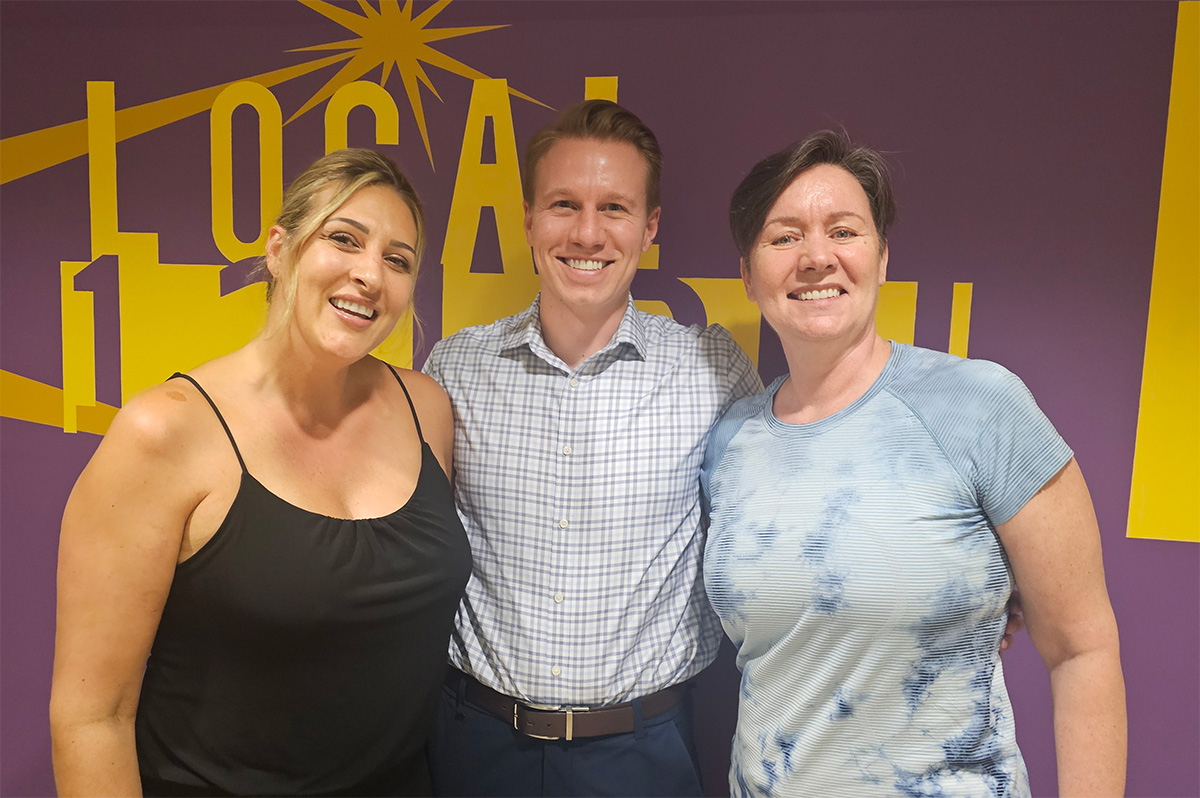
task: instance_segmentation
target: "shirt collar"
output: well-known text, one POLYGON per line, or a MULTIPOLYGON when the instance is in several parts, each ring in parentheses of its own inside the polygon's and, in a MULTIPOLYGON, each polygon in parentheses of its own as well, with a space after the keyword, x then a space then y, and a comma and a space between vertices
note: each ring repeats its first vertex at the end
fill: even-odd
MULTIPOLYGON (((645 360, 647 352, 645 327, 640 313, 636 308, 632 295, 628 295, 626 309, 618 328, 609 343, 584 363, 603 357, 608 360, 629 359, 645 360)), ((558 365, 562 362, 550 351, 543 338, 540 320, 540 292, 530 307, 513 317, 507 329, 500 338, 500 352, 525 347, 543 359, 558 365)))

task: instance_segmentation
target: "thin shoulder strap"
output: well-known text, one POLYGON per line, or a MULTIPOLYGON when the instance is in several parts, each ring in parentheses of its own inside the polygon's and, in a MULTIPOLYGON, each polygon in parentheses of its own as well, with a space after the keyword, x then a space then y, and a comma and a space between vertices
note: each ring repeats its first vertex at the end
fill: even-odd
POLYGON ((187 374, 176 372, 168 379, 182 378, 190 382, 201 394, 211 407, 228 437, 243 472, 247 472, 246 466, 231 432, 226 422, 215 403, 207 393, 195 379, 187 374))
POLYGON ((409 392, 398 374, 390 364, 385 364, 399 384, 403 391, 410 407, 420 442, 423 444, 425 443, 423 436, 419 419, 409 392))

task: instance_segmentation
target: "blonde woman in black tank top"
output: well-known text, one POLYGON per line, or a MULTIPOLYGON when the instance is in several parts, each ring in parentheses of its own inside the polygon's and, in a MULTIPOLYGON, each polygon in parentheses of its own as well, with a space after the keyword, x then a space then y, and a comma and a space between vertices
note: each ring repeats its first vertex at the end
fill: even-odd
POLYGON ((265 263, 271 301, 265 330, 247 346, 142 393, 123 407, 72 492, 64 515, 59 560, 58 623, 51 709, 55 772, 60 795, 336 795, 429 794, 424 744, 444 666, 452 619, 470 570, 470 549, 454 508, 451 486, 452 416, 448 398, 434 381, 414 371, 396 371, 369 355, 408 311, 425 236, 421 206, 409 182, 387 158, 366 150, 341 150, 319 160, 292 183, 268 240, 265 263))

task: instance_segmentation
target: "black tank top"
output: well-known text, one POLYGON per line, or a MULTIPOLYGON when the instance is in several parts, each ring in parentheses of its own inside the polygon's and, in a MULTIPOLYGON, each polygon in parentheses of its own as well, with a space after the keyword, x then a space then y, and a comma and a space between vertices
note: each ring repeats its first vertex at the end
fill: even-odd
POLYGON ((422 464, 414 493, 403 507, 382 518, 345 520, 318 515, 290 504, 265 489, 248 471, 221 412, 196 381, 185 374, 214 409, 243 468, 239 490, 219 530, 198 552, 177 566, 145 672, 136 719, 137 752, 145 795, 429 795, 430 789, 425 750, 445 665, 452 622, 471 568, 470 546, 456 512, 450 484, 423 436, 408 391, 393 370, 412 410, 422 448, 422 464))

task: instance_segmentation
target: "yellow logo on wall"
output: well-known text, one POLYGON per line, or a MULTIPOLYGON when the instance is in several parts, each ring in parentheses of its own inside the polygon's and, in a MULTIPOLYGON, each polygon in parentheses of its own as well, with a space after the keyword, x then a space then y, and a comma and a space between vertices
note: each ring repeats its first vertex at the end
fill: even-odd
MULTIPOLYGON (((222 295, 220 276, 227 265, 259 255, 282 194, 282 128, 324 102, 325 152, 345 146, 347 117, 353 108, 369 106, 376 120, 375 139, 380 145, 399 142, 399 112, 395 97, 383 87, 396 74, 431 164, 434 159, 420 88, 438 94, 425 70, 431 65, 473 82, 441 257, 444 282, 441 336, 519 311, 533 298, 538 283, 523 231, 519 162, 512 115, 512 99, 549 106, 438 51, 436 42, 506 28, 502 25, 438 28, 431 24, 452 0, 438 0, 414 18, 411 1, 380 0, 377 10, 363 0, 360 13, 319 0, 298 0, 352 34, 350 38, 290 51, 315 53, 307 62, 118 111, 113 83, 88 83, 86 119, 0 140, 0 183, 6 183, 84 155, 88 155, 91 246, 90 259, 60 262, 63 367, 61 388, 0 370, 0 416, 102 435, 117 410, 96 400, 95 281, 113 281, 119 296, 121 401, 171 374, 236 348, 257 333, 265 314, 263 285, 256 284, 222 295), (208 111, 211 118, 212 238, 227 264, 160 264, 158 233, 122 233, 117 215, 116 143, 208 111), (253 240, 241 240, 233 231, 232 114, 245 105, 257 112, 259 131, 259 233, 253 240), (286 120, 271 87, 339 64, 337 71, 286 120), (470 267, 484 207, 494 210, 502 268, 500 273, 473 273, 470 267), (379 83, 359 80, 374 68, 382 71, 379 83), (484 149, 496 153, 493 162, 481 162, 484 149)), ((1129 522, 1129 535, 1200 541, 1196 504, 1179 501, 1200 483, 1195 397, 1200 378, 1196 292, 1200 247, 1192 221, 1200 211, 1197 172, 1196 45, 1200 14, 1196 3, 1181 3, 1162 200, 1129 522)), ((725 325, 757 363, 761 317, 736 278, 681 277, 676 290, 694 293, 711 322, 725 325)), ((885 337, 913 342, 918 284, 901 281, 883 286, 877 324, 885 337)), ((949 351, 965 357, 968 351, 972 284, 954 285, 949 351)), ((375 354, 399 366, 412 364, 412 328, 405 324, 375 354)), ((584 96, 617 99, 617 77, 594 77, 585 80, 584 96)), ((656 244, 642 259, 640 268, 657 269, 663 255, 656 244)), ((643 310, 672 315, 668 302, 638 301, 643 310)))
MULTIPOLYGON (((61 263, 63 374, 61 390, 4 371, 2 415, 101 434, 117 410, 96 400, 94 293, 86 287, 91 273, 115 269, 120 309, 121 402, 180 368, 188 368, 240 346, 258 332, 265 314, 263 285, 255 284, 223 296, 220 285, 221 264, 160 264, 157 233, 122 233, 117 216, 116 143, 204 111, 211 112, 212 239, 229 264, 262 254, 267 230, 282 198, 282 127, 326 101, 325 152, 346 146, 346 120, 353 107, 368 106, 375 116, 377 144, 399 143, 399 114, 394 98, 382 87, 393 70, 399 75, 431 164, 433 157, 419 85, 437 94, 422 65, 433 65, 474 81, 441 260, 446 284, 442 335, 520 311, 537 292, 537 278, 524 237, 520 173, 509 98, 543 103, 437 51, 431 43, 505 27, 434 28, 430 24, 450 1, 436 3, 414 19, 411 4, 382 0, 378 12, 364 3, 362 15, 318 0, 300 0, 358 37, 292 51, 344 51, 288 68, 122 110, 115 109, 115 87, 110 83, 89 83, 87 119, 2 140, 0 182, 7 182, 88 154, 92 260, 61 263), (259 236, 243 242, 233 231, 232 114, 243 105, 255 109, 259 127, 259 236), (337 63, 342 68, 285 121, 270 87, 337 63), (482 208, 494 209, 502 264, 500 274, 480 274, 470 271, 482 208), (495 162, 482 164, 483 137, 490 128, 495 162), (382 67, 381 84, 357 80, 371 70, 382 67)), ((710 321, 724 324, 757 362, 760 317, 737 278, 681 278, 680 283, 699 297, 710 321)), ((878 323, 888 337, 911 342, 915 323, 916 283, 893 283, 886 286, 878 323)), ((412 365, 412 330, 399 328, 375 353, 396 365, 412 365)), ((965 356, 970 284, 955 290, 955 351, 965 356)), ((617 77, 586 79, 584 96, 617 99, 617 77)), ((660 253, 656 244, 641 261, 641 268, 658 269, 660 253)), ((672 315, 667 302, 638 301, 643 310, 672 315)))
MULTIPOLYGON (((363 3, 361 15, 321 0, 299 0, 357 36, 291 52, 342 52, 249 78, 118 111, 113 83, 88 83, 88 118, 0 141, 0 183, 15 180, 82 155, 89 155, 91 259, 61 262, 62 346, 62 389, 1 371, 2 415, 61 427, 65 431, 104 432, 117 409, 96 401, 95 298, 88 286, 91 272, 115 271, 120 307, 121 402, 178 369, 191 367, 240 346, 256 334, 265 317, 264 290, 260 283, 221 295, 221 264, 163 264, 158 259, 158 234, 120 232, 116 178, 116 143, 199 113, 211 112, 212 241, 231 264, 263 253, 266 232, 282 198, 282 130, 287 124, 325 101, 325 152, 347 145, 347 116, 354 107, 369 107, 376 118, 376 143, 396 144, 401 133, 396 102, 383 87, 394 69, 400 78, 431 164, 433 156, 419 85, 436 94, 424 64, 474 80, 442 255, 446 292, 442 336, 522 310, 539 288, 523 230, 520 167, 510 105, 511 97, 546 105, 434 49, 433 42, 495 30, 505 25, 434 29, 431 23, 451 0, 441 0, 414 18, 412 4, 381 0, 378 11, 363 3), (259 235, 246 242, 234 234, 232 115, 242 105, 255 109, 259 130, 259 235), (343 66, 286 121, 270 87, 334 64, 343 66), (470 270, 482 208, 496 214, 502 272, 476 275, 470 270), (480 162, 487 130, 492 132, 495 162, 480 162), (379 85, 358 79, 379 66, 383 68, 379 85)), ((739 278, 683 277, 678 283, 700 299, 710 323, 723 323, 757 362, 760 313, 746 298, 739 278)), ((918 284, 900 282, 884 287, 877 324, 885 336, 912 343, 918 284)), ((966 356, 971 294, 970 282, 955 287, 950 351, 966 356)), ((397 365, 413 365, 412 330, 398 328, 375 354, 397 365)), ((617 99, 617 77, 587 78, 583 96, 617 99)), ((671 315, 671 308, 662 300, 637 301, 643 310, 671 315)), ((639 266, 658 270, 660 251, 654 244, 639 266)))

